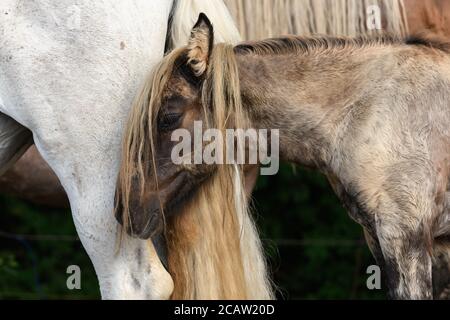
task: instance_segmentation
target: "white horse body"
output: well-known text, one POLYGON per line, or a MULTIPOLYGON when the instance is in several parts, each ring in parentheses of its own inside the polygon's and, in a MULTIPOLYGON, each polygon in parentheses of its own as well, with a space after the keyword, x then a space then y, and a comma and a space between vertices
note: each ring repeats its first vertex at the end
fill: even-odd
MULTIPOLYGON (((31 132, 37 148, 58 176, 68 195, 77 232, 94 265, 99 281, 102 297, 108 299, 134 298, 168 299, 173 291, 173 280, 162 265, 151 243, 125 237, 118 251, 117 224, 113 215, 113 200, 120 159, 122 132, 134 96, 149 71, 163 56, 169 16, 173 5, 172 0, 138 0, 130 1, 108 0, 39 0, 33 1, 1 0, 0 8, 0 172, 15 160, 31 142, 31 132)), ((173 46, 185 45, 190 30, 200 11, 207 12, 223 30, 217 40, 237 41, 239 36, 222 0, 178 0, 174 16, 173 46)))
POLYGON ((142 241, 127 239, 117 255, 117 225, 112 214, 115 185, 119 164, 121 134, 130 107, 135 94, 148 71, 163 55, 167 24, 172 2, 167 0, 101 1, 66 0, 62 1, 42 0, 36 1, 2 0, 0 4, 0 81, 1 111, 32 131, 35 143, 43 156, 57 174, 69 197, 75 224, 80 238, 94 265, 98 277, 103 298, 168 298, 172 290, 172 280, 155 255, 152 246, 142 241), (67 15, 79 13, 79 25, 75 27, 69 19, 78 19, 67 15))

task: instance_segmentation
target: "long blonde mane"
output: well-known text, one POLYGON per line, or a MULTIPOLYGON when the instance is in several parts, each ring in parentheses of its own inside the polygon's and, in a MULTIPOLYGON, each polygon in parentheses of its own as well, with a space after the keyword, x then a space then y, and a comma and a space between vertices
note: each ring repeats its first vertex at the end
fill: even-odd
MULTIPOLYGON (((242 168, 235 165, 220 165, 215 174, 201 186, 194 196, 177 216, 166 222, 166 236, 168 243, 169 272, 174 280, 174 291, 171 299, 272 299, 274 296, 258 234, 247 205, 247 199, 244 191, 242 168)), ((134 101, 124 137, 122 160, 118 181, 117 194, 123 206, 122 213, 124 224, 129 220, 129 205, 132 182, 138 181, 143 189, 146 181, 155 177, 153 140, 156 120, 162 93, 172 72, 175 61, 184 49, 176 49, 166 56, 147 79, 141 91, 134 101)), ((211 126, 220 129, 245 126, 246 118, 241 105, 238 73, 232 46, 225 44, 217 44, 213 50, 203 90, 203 103, 212 105, 214 112, 210 117, 211 126)), ((183 16, 179 11, 185 8, 193 9, 183 1, 178 1, 174 17, 174 23, 183 16)), ((231 35, 223 36, 227 33, 223 30, 220 39, 226 38, 235 43, 240 37, 236 29, 231 28, 231 35)), ((214 4, 219 5, 223 1, 187 1, 192 5, 208 4, 210 10, 214 8, 214 4)), ((173 44, 188 38, 175 27, 174 31, 177 40, 173 44)), ((188 18, 194 15, 189 11, 188 18)))
MULTIPOLYGON (((177 216, 172 222, 167 235, 170 253, 169 268, 175 284, 173 299, 270 299, 274 297, 269 279, 261 245, 258 234, 247 205, 247 199, 244 191, 242 168, 235 165, 221 165, 210 179, 200 187, 199 191, 181 215, 177 216)), ((224 135, 227 128, 243 128, 247 126, 247 117, 242 108, 238 71, 232 44, 217 44, 214 48, 211 56, 206 78, 203 85, 202 96, 203 104, 213 111, 209 118, 211 127, 222 130, 224 135)), ((180 55, 176 50, 175 55, 180 55)))

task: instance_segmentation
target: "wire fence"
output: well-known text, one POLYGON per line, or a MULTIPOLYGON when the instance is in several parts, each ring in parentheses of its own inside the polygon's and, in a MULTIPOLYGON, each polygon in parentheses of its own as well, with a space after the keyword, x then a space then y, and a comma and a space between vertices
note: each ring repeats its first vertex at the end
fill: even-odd
MULTIPOLYGON (((30 292, 12 292, 8 290, 7 292, 0 292, 0 298, 15 296, 25 299, 62 299, 66 300, 75 299, 95 299, 99 297, 94 296, 58 294, 53 294, 46 292, 42 289, 42 282, 39 273, 39 257, 33 249, 33 246, 40 242, 64 242, 71 243, 80 241, 79 237, 74 235, 60 234, 20 234, 3 230, 0 230, 0 238, 16 241, 24 248, 31 263, 33 275, 34 289, 30 292)), ((270 247, 293 247, 325 247, 329 248, 338 247, 353 247, 357 249, 356 252, 355 270, 359 270, 361 262, 360 257, 362 248, 365 244, 364 239, 333 239, 329 238, 301 239, 289 239, 283 238, 277 239, 263 238, 262 242, 267 244, 270 247)), ((351 291, 356 291, 356 284, 351 291)), ((355 274, 354 284, 357 279, 355 274)))
MULTIPOLYGON (((356 247, 365 245, 365 241, 362 239, 332 239, 328 238, 306 239, 287 239, 283 238, 275 239, 266 238, 261 241, 273 243, 278 246, 287 247, 297 246, 302 247, 308 246, 331 247, 356 247)), ((76 242, 81 240, 77 236, 69 235, 41 234, 19 234, 0 230, 0 238, 3 238, 15 240, 23 240, 35 242, 41 241, 70 242, 76 242)))
POLYGON ((44 234, 40 235, 30 234, 18 234, 0 230, 0 238, 12 239, 13 240, 21 239, 29 241, 49 241, 62 242, 60 241, 69 242, 80 241, 78 237, 77 236, 69 235, 62 235, 44 234))

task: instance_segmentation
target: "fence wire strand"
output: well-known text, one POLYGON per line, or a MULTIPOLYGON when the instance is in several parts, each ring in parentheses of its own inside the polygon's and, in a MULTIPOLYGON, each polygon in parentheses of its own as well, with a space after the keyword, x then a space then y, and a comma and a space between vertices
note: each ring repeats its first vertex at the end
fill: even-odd
MULTIPOLYGON (((291 239, 287 238, 271 239, 267 238, 262 240, 263 242, 267 242, 283 247, 305 247, 309 246, 332 247, 343 247, 364 246, 366 242, 362 239, 329 239, 325 238, 311 239, 299 239, 293 238, 291 239)), ((29 241, 53 241, 58 242, 62 241, 69 242, 77 242, 81 240, 77 236, 69 235, 40 234, 18 234, 1 230, 0 231, 0 237, 8 239, 23 239, 29 241)))

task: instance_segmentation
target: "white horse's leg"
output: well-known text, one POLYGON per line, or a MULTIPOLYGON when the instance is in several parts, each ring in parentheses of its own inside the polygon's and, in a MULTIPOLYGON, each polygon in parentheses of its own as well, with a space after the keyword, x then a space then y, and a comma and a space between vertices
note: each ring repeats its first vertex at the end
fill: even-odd
POLYGON ((73 219, 79 236, 94 266, 98 278, 103 299, 168 299, 173 291, 173 283, 171 277, 162 265, 155 251, 151 242, 133 239, 124 234, 120 242, 120 232, 113 216, 113 200, 115 188, 115 174, 117 165, 114 161, 97 163, 97 162, 84 163, 78 159, 75 161, 69 160, 65 162, 61 159, 55 159, 41 142, 39 138, 35 136, 35 144, 45 159, 51 163, 56 161, 55 170, 69 196, 73 219), (66 172, 73 172, 72 180, 64 176, 66 172), (60 163, 65 163, 62 168, 60 163))
POLYGON ((24 153, 33 142, 31 132, 11 118, 5 115, 0 113, 0 175, 7 171, 12 164, 24 153))
MULTIPOLYGON (((155 251, 151 242, 133 239, 124 234, 120 242, 120 231, 113 215, 113 200, 115 188, 115 177, 113 173, 116 171, 114 163, 90 163, 89 167, 97 171, 95 175, 85 175, 78 173, 74 178, 69 180, 63 179, 65 187, 69 194, 73 218, 79 236, 94 265, 99 281, 102 298, 107 299, 168 299, 173 291, 173 283, 171 277, 162 265, 155 251)), ((39 150, 46 156, 45 152, 38 143, 39 150)))

